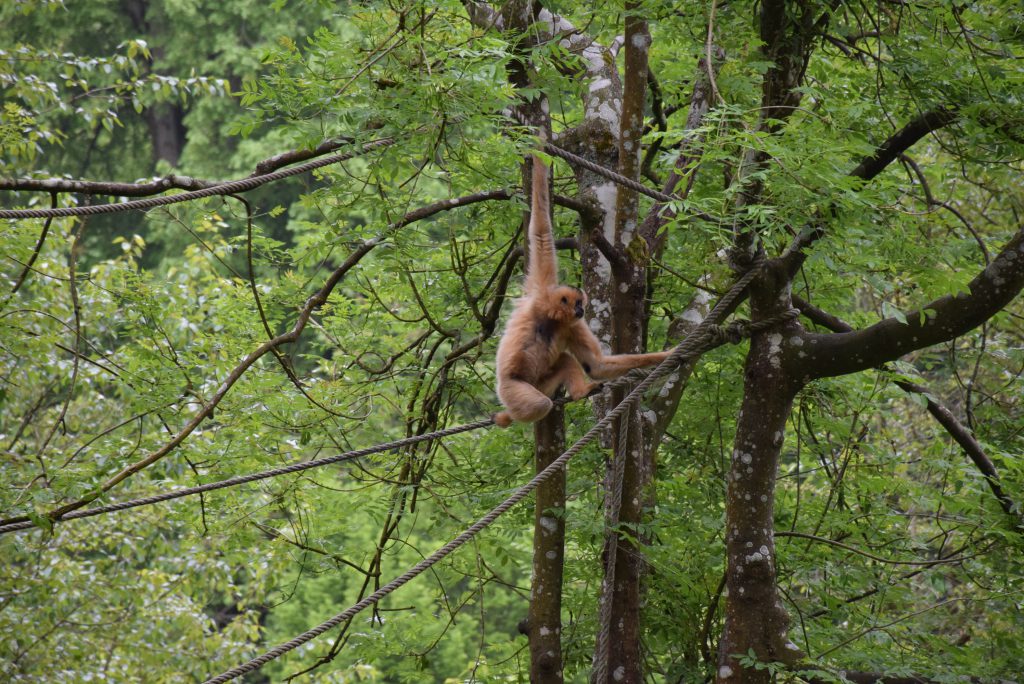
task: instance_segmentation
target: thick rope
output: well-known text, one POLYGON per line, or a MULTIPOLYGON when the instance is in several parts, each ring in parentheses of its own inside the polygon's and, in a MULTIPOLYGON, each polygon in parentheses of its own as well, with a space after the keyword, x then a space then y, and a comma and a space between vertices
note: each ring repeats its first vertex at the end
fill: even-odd
POLYGON ((360 149, 326 157, 291 168, 216 185, 198 190, 126 202, 51 209, 30 209, 16 210, 0 209, 0 219, 46 218, 94 215, 146 209, 218 195, 226 195, 249 191, 267 183, 302 174, 315 169, 341 162, 366 153, 376 148, 394 144, 394 139, 387 138, 363 144, 360 149))
MULTIPOLYGON (((468 424, 348 452, 329 457, 278 468, 151 496, 84 510, 74 511, 52 521, 56 523, 111 513, 247 483, 355 459, 368 455, 402 448, 411 445, 478 429, 493 424, 492 417, 468 424)), ((735 343, 751 334, 799 316, 798 309, 792 309, 781 315, 753 323, 746 321, 736 321, 725 327, 709 324, 705 331, 707 339, 716 347, 727 342, 735 343)), ((0 534, 39 527, 33 521, 21 521, 0 526, 0 534)), ((635 382, 643 375, 631 375, 602 384, 606 387, 635 382)), ((559 401, 568 403, 567 398, 559 401)))
MULTIPOLYGON (((351 460, 368 455, 399 449, 412 445, 482 428, 493 425, 493 418, 487 418, 479 421, 369 447, 311 461, 293 464, 274 469, 156 495, 95 508, 71 512, 53 522, 59 522, 98 515, 157 503, 183 497, 229 487, 351 460)), ((35 523, 29 521, 0 525, 0 534, 12 531, 36 527, 35 523)))
POLYGON ((601 433, 636 405, 649 388, 678 367, 682 361, 720 345, 725 342, 709 332, 723 312, 728 310, 759 271, 764 259, 758 259, 752 268, 738 280, 691 335, 676 347, 665 361, 660 364, 629 393, 621 402, 604 416, 573 445, 523 486, 458 536, 406 572, 347 609, 317 626, 247 662, 208 680, 203 684, 222 684, 260 668, 267 663, 327 632, 395 591, 458 549, 549 479, 601 433))
MULTIPOLYGON (((146 209, 218 195, 225 195, 248 191, 265 184, 354 158, 375 148, 394 144, 394 139, 383 139, 365 144, 358 150, 322 158, 292 168, 177 194, 118 203, 113 203, 74 207, 43 209, 24 209, 18 210, 0 209, 0 219, 46 218, 94 215, 146 209)), ((543 147, 546 152, 605 177, 617 183, 661 202, 671 202, 679 198, 648 187, 643 184, 550 143, 546 142, 543 147)))
POLYGON ((592 677, 592 681, 600 683, 607 681, 607 668, 610 655, 609 648, 616 569, 621 505, 625 465, 627 459, 629 415, 624 415, 619 422, 618 448, 613 454, 606 508, 605 532, 606 538, 604 577, 602 583, 599 601, 599 628, 596 639, 592 677))
POLYGON ((609 179, 620 185, 624 186, 661 202, 670 202, 678 200, 679 198, 648 187, 639 182, 554 145, 546 141, 544 145, 544 151, 554 156, 558 156, 574 165, 580 166, 609 179))
MULTIPOLYGON (((625 176, 557 146, 548 141, 543 140, 543 148, 546 153, 559 157, 575 165, 582 167, 628 188, 662 202, 672 202, 680 198, 650 188, 635 180, 625 176)), ((532 130, 536 126, 528 120, 516 109, 506 110, 506 115, 515 122, 532 130)))

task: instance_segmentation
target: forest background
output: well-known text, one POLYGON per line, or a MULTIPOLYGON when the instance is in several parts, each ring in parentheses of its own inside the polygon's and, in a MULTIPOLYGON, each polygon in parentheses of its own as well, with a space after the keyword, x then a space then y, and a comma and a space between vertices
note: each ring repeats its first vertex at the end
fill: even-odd
POLYGON ((1024 183, 1024 14, 1018 2, 713 0, 703 3, 146 0, 20 0, 0 6, 0 206, 48 212, 210 188, 212 196, 139 211, 0 219, 0 677, 9 682, 203 682, 297 635, 366 597, 461 533, 582 436, 623 397, 621 387, 556 410, 538 426, 486 427, 336 464, 124 511, 61 521, 67 514, 483 421, 498 408, 493 389, 496 339, 522 282, 526 164, 539 128, 551 130, 556 227, 563 280, 586 287, 591 327, 613 352, 668 348, 686 338, 712 340, 573 458, 566 471, 416 579, 323 635, 245 675, 245 681, 353 681, 1016 682, 1024 670, 1024 526, 1024 381, 1024 183), (230 195, 216 185, 333 156, 345 160, 230 195), (557 153, 564 149, 654 189, 654 200, 557 153), (745 272, 754 278, 739 299, 707 320, 710 307, 745 272))

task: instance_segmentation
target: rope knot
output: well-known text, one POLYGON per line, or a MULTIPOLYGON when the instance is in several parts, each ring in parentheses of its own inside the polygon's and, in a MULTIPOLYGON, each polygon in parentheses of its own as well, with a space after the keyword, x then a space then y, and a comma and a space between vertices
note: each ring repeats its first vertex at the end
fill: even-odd
POLYGON ((749 331, 748 334, 751 334, 769 329, 795 319, 800 315, 800 311, 795 308, 790 308, 786 311, 748 324, 749 331))
POLYGON ((727 325, 709 325, 706 331, 707 338, 711 346, 719 346, 727 343, 734 344, 738 344, 743 338, 743 333, 741 323, 745 323, 745 321, 735 321, 727 325))

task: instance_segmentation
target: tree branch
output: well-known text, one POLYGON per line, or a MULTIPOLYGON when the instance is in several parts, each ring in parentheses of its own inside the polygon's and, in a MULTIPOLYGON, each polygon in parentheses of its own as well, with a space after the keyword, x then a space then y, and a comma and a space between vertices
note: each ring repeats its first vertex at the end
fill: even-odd
MULTIPOLYGON (((891 162, 897 159, 924 136, 942 128, 956 120, 957 112, 943 107, 921 115, 907 124, 878 147, 875 152, 861 161, 848 175, 866 180, 871 180, 884 170, 891 162)), ((785 250, 780 258, 783 262, 788 273, 795 274, 806 258, 806 249, 825 235, 825 227, 822 221, 818 220, 802 229, 798 236, 785 250)), ((834 216, 835 210, 833 206, 830 211, 834 216)))
MULTIPOLYGON (((131 183, 83 180, 60 178, 39 179, 25 178, 0 178, 0 190, 19 191, 69 192, 87 195, 104 195, 122 197, 145 197, 159 194, 171 189, 198 190, 221 185, 229 181, 201 179, 183 175, 172 174, 146 183, 131 183)), ((323 156, 352 143, 352 139, 339 139, 325 142, 312 149, 299 149, 280 153, 257 163, 249 178, 265 175, 285 166, 317 157, 323 156)))
POLYGON ((910 122, 879 146, 875 153, 863 160, 849 175, 865 180, 871 180, 908 149, 925 136, 954 122, 958 116, 955 110, 944 108, 940 108, 922 114, 910 122))
MULTIPOLYGON (((927 388, 903 379, 896 379, 895 384, 909 394, 915 394, 925 397, 928 411, 934 418, 960 446, 986 479, 987 484, 1005 512, 1013 517, 1019 527, 1021 521, 1014 502, 1002 489, 995 466, 969 428, 959 421, 947 407, 937 401, 927 388)), ((802 314, 814 322, 836 332, 854 332, 853 328, 839 318, 795 296, 793 300, 794 306, 800 309, 802 314)), ((883 366, 881 370, 889 370, 883 366)))
POLYGON ((228 375, 208 402, 165 444, 138 461, 123 468, 87 496, 58 508, 47 514, 49 518, 58 519, 63 515, 86 505, 127 478, 166 456, 185 440, 213 411, 234 385, 260 358, 285 344, 296 342, 304 330, 313 311, 324 304, 337 285, 352 268, 375 247, 385 241, 391 233, 410 224, 446 210, 492 199, 509 199, 512 195, 512 191, 505 189, 477 193, 467 196, 439 201, 415 210, 389 226, 378 236, 365 241, 351 253, 344 263, 334 270, 320 289, 306 300, 291 330, 266 341, 245 357, 228 375))
POLYGON ((891 317, 863 330, 825 335, 808 333, 801 336, 802 345, 791 360, 805 378, 832 377, 858 372, 897 359, 906 353, 950 340, 969 331, 987 321, 1013 300, 1024 286, 1024 224, 990 264, 968 284, 969 293, 942 296, 917 310, 906 312, 904 322, 891 317))

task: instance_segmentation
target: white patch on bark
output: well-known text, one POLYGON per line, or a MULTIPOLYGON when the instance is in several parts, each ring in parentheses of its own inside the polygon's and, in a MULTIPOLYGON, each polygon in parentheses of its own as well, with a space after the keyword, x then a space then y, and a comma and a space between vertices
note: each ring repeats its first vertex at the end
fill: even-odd
POLYGON ((768 352, 770 365, 774 368, 781 368, 781 345, 783 338, 781 334, 775 333, 768 337, 769 344, 769 348, 768 352))
POLYGON ((633 46, 638 49, 644 49, 650 45, 650 36, 642 33, 637 33, 632 36, 631 42, 633 46))
POLYGON ((718 674, 719 678, 725 679, 731 677, 733 674, 733 670, 728 665, 724 665, 719 668, 718 674))
POLYGON ((553 33, 559 33, 573 30, 574 28, 572 24, 561 17, 554 15, 547 9, 542 9, 538 14, 538 22, 548 25, 553 33))
POLYGON ((684 311, 681 317, 684 321, 697 325, 703 321, 704 317, 703 313, 698 309, 691 307, 684 311))

